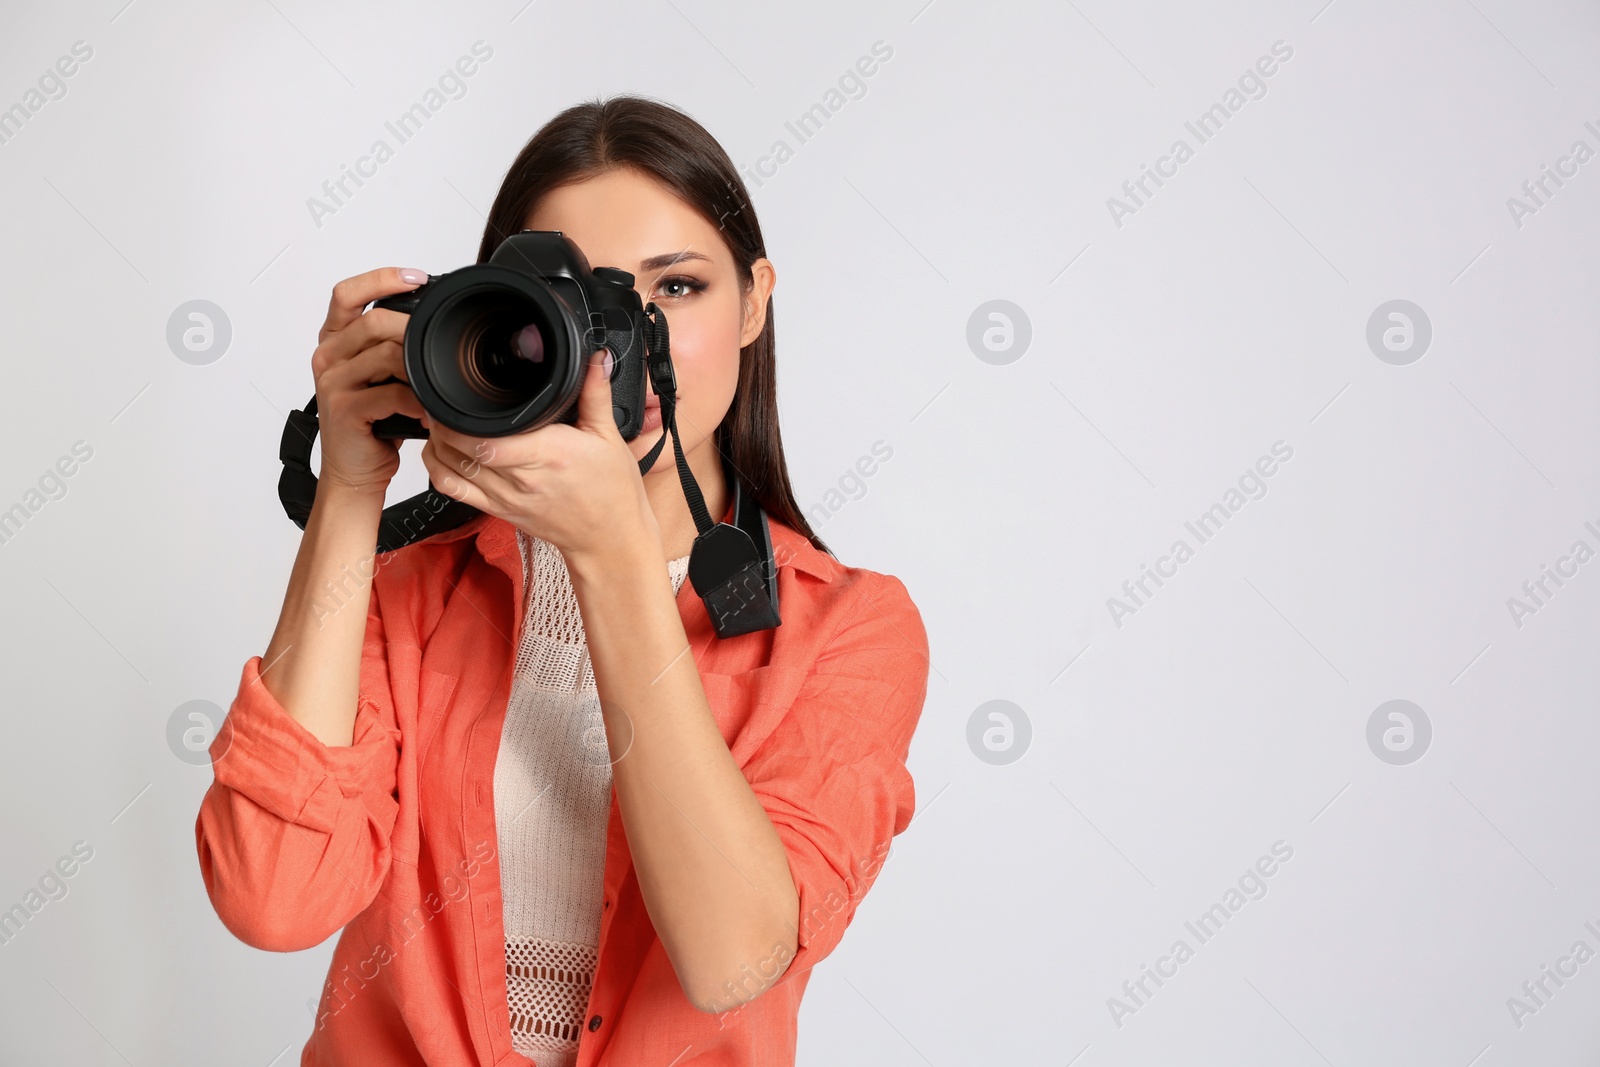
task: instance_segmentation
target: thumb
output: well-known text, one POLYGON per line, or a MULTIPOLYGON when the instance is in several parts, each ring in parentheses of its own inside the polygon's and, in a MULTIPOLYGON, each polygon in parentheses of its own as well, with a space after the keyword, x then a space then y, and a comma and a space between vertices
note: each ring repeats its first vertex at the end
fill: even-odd
POLYGON ((576 425, 580 428, 605 435, 614 435, 618 433, 613 409, 610 373, 613 358, 608 349, 602 348, 593 353, 587 368, 578 404, 578 413, 576 425))

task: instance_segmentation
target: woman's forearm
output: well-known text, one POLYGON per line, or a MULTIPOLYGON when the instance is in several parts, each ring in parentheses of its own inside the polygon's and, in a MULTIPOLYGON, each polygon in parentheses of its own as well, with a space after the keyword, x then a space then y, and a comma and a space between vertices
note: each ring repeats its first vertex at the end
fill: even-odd
POLYGON ((707 702, 674 598, 659 538, 645 535, 614 541, 604 554, 567 559, 581 611, 613 759, 613 782, 646 909, 689 997, 703 1011, 733 1008, 726 990, 766 960, 792 958, 798 931, 798 899, 782 841, 724 742, 707 702))
POLYGON ((376 544, 383 503, 382 494, 341 488, 325 479, 320 483, 294 565, 279 620, 262 662, 261 682, 292 717, 328 746, 347 746, 352 743, 376 544))

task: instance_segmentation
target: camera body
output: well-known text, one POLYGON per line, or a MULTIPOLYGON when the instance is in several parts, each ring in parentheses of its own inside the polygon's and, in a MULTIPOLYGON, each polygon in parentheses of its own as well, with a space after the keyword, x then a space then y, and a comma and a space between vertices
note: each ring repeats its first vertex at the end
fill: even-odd
MULTIPOLYGON (((525 231, 506 238, 487 261, 433 277, 414 291, 374 301, 374 306, 410 314, 403 343, 408 381, 432 420, 473 436, 505 436, 556 422, 574 423, 585 373, 593 353, 604 346, 615 357, 610 379, 614 420, 623 439, 633 440, 643 427, 647 373, 646 315, 630 272, 608 267, 591 268, 581 249, 559 231, 525 231)), ((420 438, 429 435, 417 419, 396 415, 373 422, 373 434, 385 438, 420 438)))

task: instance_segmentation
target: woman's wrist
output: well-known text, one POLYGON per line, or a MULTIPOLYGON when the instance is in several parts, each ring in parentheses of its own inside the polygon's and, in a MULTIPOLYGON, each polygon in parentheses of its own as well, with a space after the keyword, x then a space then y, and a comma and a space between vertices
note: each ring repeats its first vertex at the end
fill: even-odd
POLYGON ((328 478, 318 480, 312 510, 320 508, 325 511, 358 512, 375 511, 381 515, 385 498, 386 487, 356 487, 328 478))
POLYGON ((605 539, 581 549, 562 552, 574 588, 602 583, 606 580, 666 568, 665 555, 658 529, 651 523, 641 521, 615 526, 605 539))

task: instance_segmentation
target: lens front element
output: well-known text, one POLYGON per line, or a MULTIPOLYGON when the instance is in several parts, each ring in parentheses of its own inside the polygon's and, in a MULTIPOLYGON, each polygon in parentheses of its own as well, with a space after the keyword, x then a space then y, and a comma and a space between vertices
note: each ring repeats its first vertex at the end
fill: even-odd
POLYGON ((556 356, 567 347, 543 308, 523 293, 493 285, 466 290, 439 308, 432 323, 428 340, 430 381, 447 403, 468 419, 536 423, 540 416, 530 408, 548 406, 558 389, 561 367, 556 356))
POLYGON ((545 345, 542 326, 534 320, 538 311, 519 300, 478 300, 475 307, 459 309, 460 325, 455 347, 457 373, 462 383, 478 400, 494 409, 520 406, 537 395, 548 384, 549 372, 544 363, 545 345))

